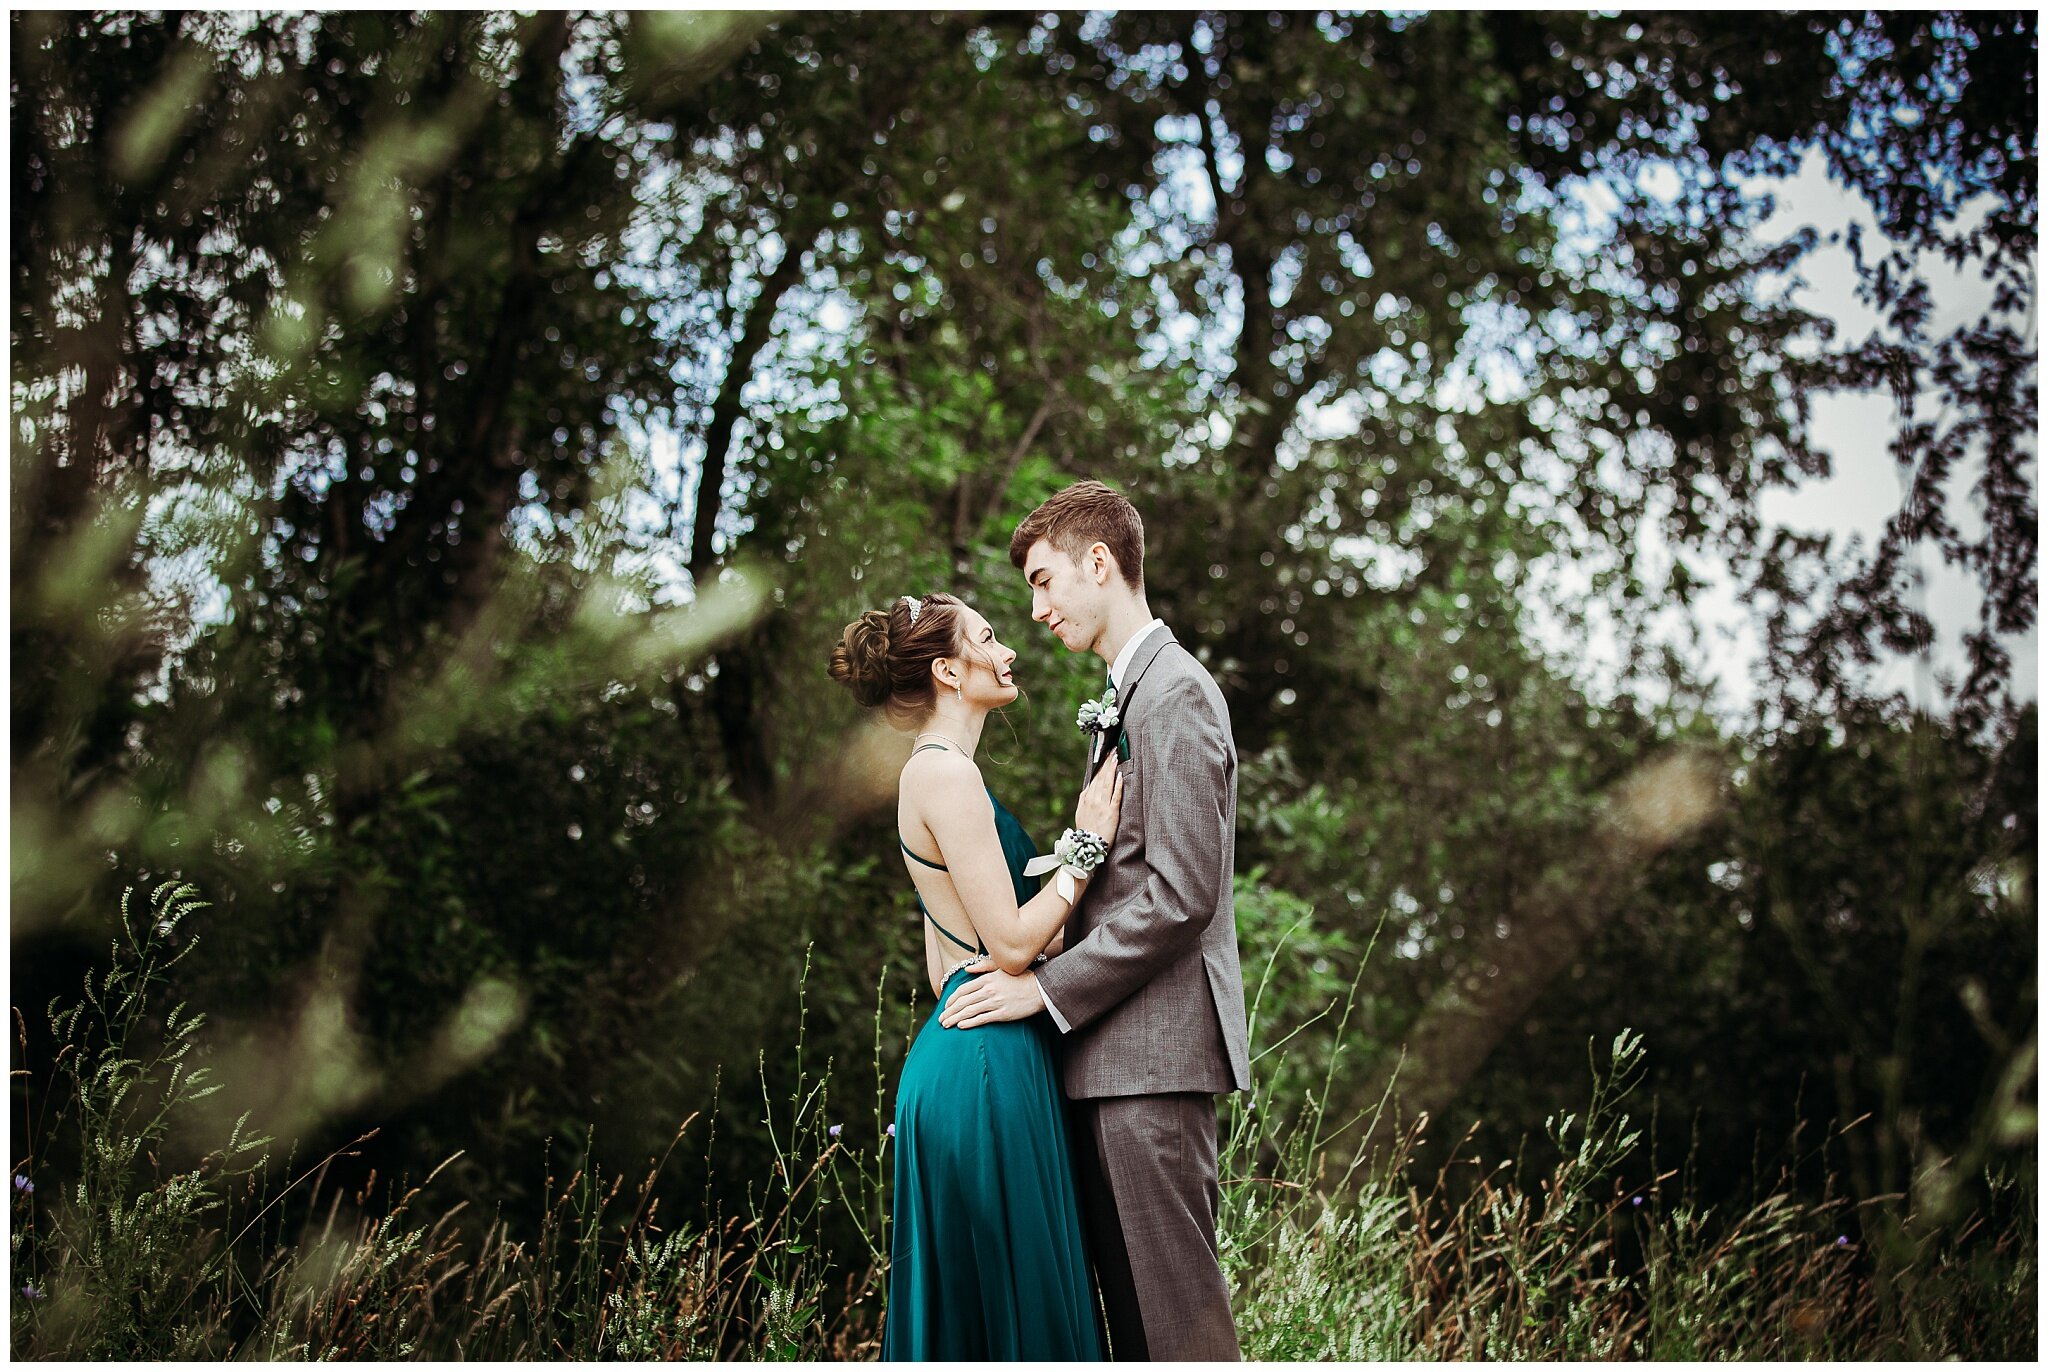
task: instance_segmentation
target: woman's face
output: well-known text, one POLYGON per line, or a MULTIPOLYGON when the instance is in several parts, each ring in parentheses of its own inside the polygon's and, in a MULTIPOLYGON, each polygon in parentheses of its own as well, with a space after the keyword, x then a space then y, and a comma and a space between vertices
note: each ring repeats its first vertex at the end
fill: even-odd
POLYGON ((947 659, 957 671, 963 703, 983 709, 994 709, 1013 702, 1019 693, 1010 670, 1017 654, 997 640, 987 620, 971 607, 961 606, 959 613, 965 645, 959 656, 947 659))

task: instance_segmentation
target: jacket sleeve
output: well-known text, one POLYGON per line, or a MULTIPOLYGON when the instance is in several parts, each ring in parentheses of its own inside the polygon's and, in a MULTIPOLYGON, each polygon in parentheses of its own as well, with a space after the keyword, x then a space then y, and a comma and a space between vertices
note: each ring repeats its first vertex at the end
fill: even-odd
POLYGON ((1198 943, 1217 910, 1229 875, 1223 870, 1229 835, 1225 832, 1231 776, 1227 727, 1194 678, 1180 680, 1150 705, 1148 727, 1132 732, 1132 751, 1142 783, 1143 854, 1149 874, 1136 897, 1098 920, 1085 937, 1037 970, 1040 987, 1063 1031, 1086 1026, 1122 1002, 1198 943))

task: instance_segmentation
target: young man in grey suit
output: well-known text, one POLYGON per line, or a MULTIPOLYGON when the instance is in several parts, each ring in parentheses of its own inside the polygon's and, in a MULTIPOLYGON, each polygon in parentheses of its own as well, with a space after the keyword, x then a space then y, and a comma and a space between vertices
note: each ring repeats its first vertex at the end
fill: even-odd
POLYGON ((1010 553, 1032 588, 1034 613, 1070 651, 1092 651, 1110 665, 1118 721, 1090 739, 1088 776, 1112 756, 1122 757, 1123 810, 1107 857, 1065 927, 1065 951, 1023 976, 992 971, 956 991, 940 1019, 957 1028, 1048 1013, 1063 1034, 1063 1087, 1086 1131, 1075 1161, 1094 1263, 1106 1310, 1112 1356, 1119 1360, 1236 1359, 1240 1352, 1217 1251, 1218 1143, 1214 1095, 1250 1087, 1246 1020, 1233 908, 1236 757, 1226 704, 1210 675, 1149 610, 1143 587, 1143 525, 1129 501, 1093 480, 1061 491, 1018 525, 1010 553))

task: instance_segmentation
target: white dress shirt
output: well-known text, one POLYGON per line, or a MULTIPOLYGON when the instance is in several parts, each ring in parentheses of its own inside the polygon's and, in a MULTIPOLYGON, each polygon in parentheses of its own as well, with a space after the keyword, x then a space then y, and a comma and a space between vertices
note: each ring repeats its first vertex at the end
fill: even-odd
MULTIPOLYGON (((1122 708, 1122 685, 1126 671, 1138 647, 1157 630, 1165 628, 1163 621, 1155 616, 1130 637, 1117 656, 1110 669, 1110 681, 1118 687, 1120 716, 1122 708)), ((1070 1032, 1070 1026, 1051 1002, 1041 984, 1038 989, 1048 1014, 1062 1033, 1070 1032)))
POLYGON ((1120 695, 1125 672, 1138 647, 1156 629, 1161 629, 1165 627, 1161 619, 1154 617, 1132 635, 1120 651, 1110 669, 1110 678, 1119 688, 1120 695))

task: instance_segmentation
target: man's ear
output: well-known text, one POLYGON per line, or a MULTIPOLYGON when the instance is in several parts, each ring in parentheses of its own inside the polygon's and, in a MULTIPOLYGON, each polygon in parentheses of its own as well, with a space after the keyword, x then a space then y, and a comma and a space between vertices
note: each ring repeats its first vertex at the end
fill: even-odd
POLYGON ((1089 570, 1096 580, 1098 585, 1105 585, 1119 573, 1114 556, 1103 542, 1097 541, 1091 545, 1088 551, 1089 570))

